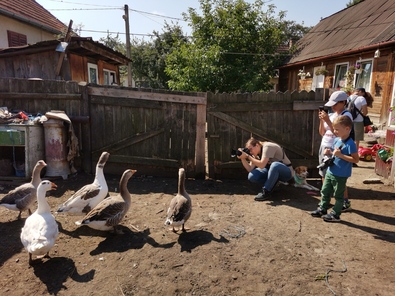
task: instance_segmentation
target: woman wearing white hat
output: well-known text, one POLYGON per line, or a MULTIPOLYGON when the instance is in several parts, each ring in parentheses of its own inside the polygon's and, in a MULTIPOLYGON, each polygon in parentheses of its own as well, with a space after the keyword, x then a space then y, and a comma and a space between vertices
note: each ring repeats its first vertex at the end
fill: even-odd
MULTIPOLYGON (((333 144, 336 137, 334 133, 332 123, 337 116, 342 115, 347 115, 352 121, 353 119, 351 113, 345 109, 346 103, 347 105, 348 95, 343 91, 335 91, 330 97, 328 101, 325 106, 332 109, 332 113, 327 112, 324 110, 320 110, 319 113, 320 122, 319 127, 319 132, 322 137, 322 139, 319 151, 319 163, 321 163, 324 157, 324 152, 325 148, 331 148, 333 144)), ((350 202, 348 198, 348 191, 346 187, 344 201, 343 211, 346 211, 352 208, 351 207, 350 202)), ((322 182, 324 180, 326 172, 326 168, 319 168, 319 173, 322 178, 322 182)), ((350 134, 351 138, 354 135, 350 134)))

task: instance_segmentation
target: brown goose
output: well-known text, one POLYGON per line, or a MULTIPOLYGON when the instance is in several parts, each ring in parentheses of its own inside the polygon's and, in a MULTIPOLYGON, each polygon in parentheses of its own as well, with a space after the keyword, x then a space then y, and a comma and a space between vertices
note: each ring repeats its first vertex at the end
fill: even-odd
POLYGON ((110 155, 108 152, 103 152, 96 166, 96 171, 93 183, 84 186, 76 192, 65 202, 58 207, 57 213, 63 212, 74 215, 85 215, 98 204, 107 196, 108 192, 108 187, 103 171, 105 165, 110 155))
POLYGON ((167 218, 164 225, 172 225, 172 231, 174 232, 178 231, 173 227, 182 225, 182 231, 185 232, 184 224, 189 218, 191 214, 192 210, 192 204, 191 199, 189 195, 185 189, 185 171, 182 167, 180 170, 179 168, 178 192, 176 196, 171 200, 167 213, 167 218))
POLYGON ((114 230, 116 233, 116 228, 128 211, 130 207, 131 201, 131 197, 129 192, 127 186, 128 181, 136 171, 136 170, 127 169, 123 174, 120 180, 119 187, 120 191, 117 196, 111 196, 107 198, 102 201, 94 208, 80 221, 74 222, 78 225, 86 225, 94 229, 103 231, 107 231, 114 230))
POLYGON ((0 201, 0 206, 3 206, 11 210, 19 211, 18 220, 21 219, 21 215, 22 211, 28 210, 29 215, 31 215, 31 205, 35 202, 37 194, 37 188, 41 181, 41 170, 47 165, 43 160, 39 160, 36 164, 33 170, 31 182, 23 184, 8 192, 0 201))

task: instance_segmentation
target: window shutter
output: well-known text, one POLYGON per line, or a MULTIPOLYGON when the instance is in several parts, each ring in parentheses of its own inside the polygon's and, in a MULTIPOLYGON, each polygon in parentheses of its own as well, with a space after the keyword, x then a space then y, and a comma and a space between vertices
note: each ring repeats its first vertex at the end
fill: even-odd
POLYGON ((11 47, 27 45, 27 37, 26 35, 11 31, 7 30, 8 39, 8 43, 9 47, 11 47))

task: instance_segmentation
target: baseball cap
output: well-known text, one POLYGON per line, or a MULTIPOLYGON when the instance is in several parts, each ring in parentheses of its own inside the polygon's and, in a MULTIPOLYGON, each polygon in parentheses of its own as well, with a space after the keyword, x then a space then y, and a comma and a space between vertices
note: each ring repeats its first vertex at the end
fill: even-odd
POLYGON ((343 101, 347 101, 348 97, 348 95, 343 91, 336 91, 332 93, 328 101, 325 105, 326 106, 330 107, 335 105, 338 102, 343 101))
POLYGON ((366 93, 365 88, 357 88, 358 91, 362 91, 362 92, 366 93))

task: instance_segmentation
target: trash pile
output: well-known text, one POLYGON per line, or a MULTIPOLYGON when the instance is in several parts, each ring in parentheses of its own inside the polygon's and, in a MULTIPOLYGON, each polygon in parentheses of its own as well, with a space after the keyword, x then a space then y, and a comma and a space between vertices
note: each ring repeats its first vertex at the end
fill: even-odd
POLYGON ((38 124, 42 115, 40 113, 34 114, 29 114, 26 112, 17 110, 9 111, 7 107, 0 107, 0 124, 3 123, 7 123, 7 124, 11 123, 22 124, 38 124))

